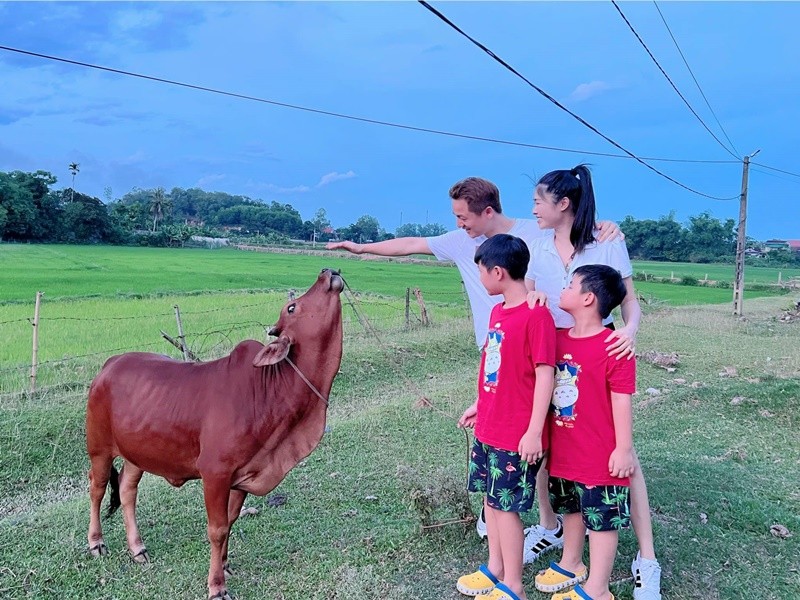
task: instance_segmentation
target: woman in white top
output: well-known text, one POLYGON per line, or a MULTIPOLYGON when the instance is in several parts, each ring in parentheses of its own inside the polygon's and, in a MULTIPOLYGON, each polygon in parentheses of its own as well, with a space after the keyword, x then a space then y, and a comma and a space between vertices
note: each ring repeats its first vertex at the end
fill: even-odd
MULTIPOLYGON (((572 317, 558 307, 558 300, 562 289, 568 285, 574 269, 585 264, 603 264, 616 268, 623 277, 627 291, 621 310, 624 326, 609 333, 607 351, 618 359, 631 359, 635 354, 634 344, 641 317, 641 309, 633 287, 631 265, 625 244, 623 240, 598 241, 595 236, 595 201, 590 172, 586 166, 581 165, 569 170, 552 171, 541 178, 536 186, 533 213, 541 229, 553 231, 548 235, 534 240, 530 246, 531 254, 527 278, 529 287, 545 294, 557 327, 571 327, 574 323, 572 317)), ((630 482, 631 520, 641 549, 632 565, 635 585, 634 600, 660 600, 660 568, 655 556, 650 510, 646 485, 637 457, 634 472, 630 482)), ((548 472, 541 467, 537 481, 541 524, 526 531, 525 551, 529 553, 561 546, 561 525, 549 505, 548 492, 548 472)))
MULTIPOLYGON (((590 264, 605 264, 620 271, 626 286, 627 294, 620 308, 625 325, 611 333, 607 339, 609 354, 622 358, 633 358, 635 350, 634 344, 641 317, 641 309, 634 290, 632 277, 633 271, 623 239, 600 241, 595 238, 595 202, 590 172, 586 166, 581 165, 571 170, 552 171, 541 178, 536 187, 533 212, 541 229, 550 230, 549 234, 535 239, 530 246, 531 256, 527 277, 535 290, 545 293, 557 327, 561 328, 570 327, 574 324, 572 317, 557 306, 560 293, 568 284, 574 270, 580 266, 590 264)), ((604 324, 609 325, 613 320, 610 316, 604 324)))

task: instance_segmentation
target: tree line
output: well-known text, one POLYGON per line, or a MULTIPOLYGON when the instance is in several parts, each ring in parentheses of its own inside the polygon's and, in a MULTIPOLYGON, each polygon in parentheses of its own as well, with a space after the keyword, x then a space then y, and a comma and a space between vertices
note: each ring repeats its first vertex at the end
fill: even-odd
MULTIPOLYGON (((181 246, 192 236, 221 237, 270 243, 289 243, 293 240, 325 242, 334 239, 368 242, 408 236, 436 236, 448 230, 440 224, 403 224, 392 233, 387 232, 374 216, 364 215, 345 227, 333 228, 324 208, 320 208, 311 220, 304 220, 293 205, 252 199, 245 196, 191 189, 174 188, 168 192, 163 188, 147 189, 135 188, 118 199, 112 201, 110 188, 105 191, 106 201, 75 191, 75 178, 80 166, 74 162, 69 166, 72 176, 72 187, 59 190, 53 189, 58 179, 49 172, 0 172, 0 241, 44 243, 94 243, 181 246)), ((706 213, 690 217, 687 224, 678 223, 673 212, 658 219, 639 220, 629 215, 620 223, 631 257, 638 259, 689 262, 732 262, 736 245, 736 225, 733 219, 719 220, 706 213)), ((800 264, 800 255, 786 251, 773 251, 758 261, 763 264, 800 264)), ((758 247, 758 242, 748 240, 749 246, 758 247)))

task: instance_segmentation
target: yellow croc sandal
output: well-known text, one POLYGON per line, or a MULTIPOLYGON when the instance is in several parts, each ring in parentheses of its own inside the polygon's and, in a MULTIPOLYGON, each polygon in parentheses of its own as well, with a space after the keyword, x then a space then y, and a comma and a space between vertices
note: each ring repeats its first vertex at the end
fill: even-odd
POLYGON ((482 594, 486 594, 492 591, 499 581, 489 570, 486 565, 480 565, 477 571, 459 578, 456 586, 459 592, 468 596, 477 596, 482 594))
POLYGON ((588 576, 588 571, 584 568, 580 573, 573 573, 560 567, 552 561, 549 568, 538 573, 535 577, 535 586, 537 590, 544 592, 557 592, 561 590, 578 584, 586 580, 588 576))
MULTIPOLYGON (((565 593, 560 593, 554 594, 551 598, 551 600, 593 600, 582 588, 580 585, 576 585, 573 589, 565 593)), ((610 594, 610 600, 615 600, 614 594, 610 594)))

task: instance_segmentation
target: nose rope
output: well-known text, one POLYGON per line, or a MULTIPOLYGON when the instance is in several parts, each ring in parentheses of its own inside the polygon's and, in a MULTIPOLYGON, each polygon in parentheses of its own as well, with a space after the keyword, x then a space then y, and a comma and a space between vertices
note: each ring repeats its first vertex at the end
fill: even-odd
POLYGON ((329 406, 329 402, 309 380, 287 355, 285 359, 304 382, 316 395, 325 405, 327 407, 329 406))

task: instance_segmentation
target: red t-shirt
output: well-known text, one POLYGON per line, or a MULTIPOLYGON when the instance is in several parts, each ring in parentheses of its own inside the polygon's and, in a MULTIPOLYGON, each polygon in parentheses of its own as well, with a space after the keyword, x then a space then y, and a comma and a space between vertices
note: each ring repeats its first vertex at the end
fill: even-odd
MULTIPOLYGON (((477 416, 475 435, 481 442, 504 450, 517 452, 521 437, 528 429, 533 408, 533 393, 536 382, 535 369, 537 364, 555 365, 555 325, 549 310, 541 305, 531 309, 524 303, 518 306, 507 309, 501 304, 496 305, 491 313, 487 337, 483 350, 479 374, 477 416)), ((547 423, 546 419, 542 439, 543 449, 548 447, 547 423)))
POLYGON ((616 445, 611 399, 611 392, 632 394, 635 390, 636 366, 635 359, 627 360, 608 356, 605 340, 611 331, 607 329, 593 336, 581 338, 571 337, 568 329, 557 331, 556 378, 550 414, 550 454, 548 463, 551 475, 587 485, 629 485, 629 478, 611 477, 607 463, 616 445))

